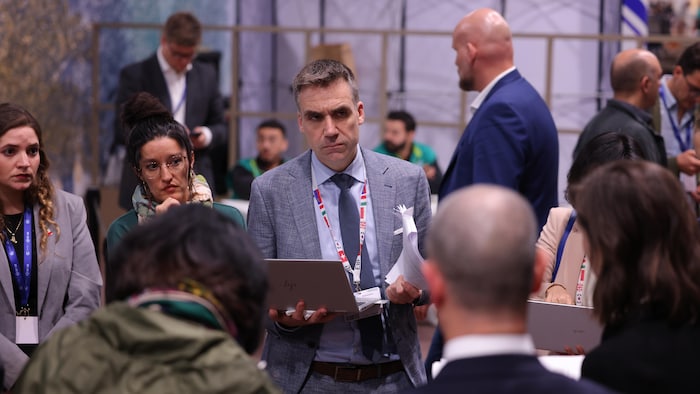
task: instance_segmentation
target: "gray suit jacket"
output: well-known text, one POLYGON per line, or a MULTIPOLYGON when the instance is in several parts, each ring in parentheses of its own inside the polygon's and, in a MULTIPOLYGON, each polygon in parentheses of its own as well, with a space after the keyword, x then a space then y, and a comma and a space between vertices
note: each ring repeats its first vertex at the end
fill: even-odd
MULTIPOLYGON (((82 199, 71 194, 58 190, 54 199, 55 219, 61 231, 59 238, 55 235, 55 228, 51 227, 53 234, 48 237, 46 251, 39 254, 37 305, 39 310, 38 340, 42 342, 54 332, 88 317, 100 304, 102 279, 93 244, 86 223, 86 212, 82 199)), ((11 274, 6 253, 0 250, 0 332, 0 362, 5 368, 5 386, 9 388, 13 385, 28 359, 15 343, 15 301, 11 274)), ((35 232, 38 244, 42 232, 39 226, 39 208, 35 205, 34 213, 35 232)))
MULTIPOLYGON (((296 158, 260 176, 253 181, 248 216, 248 231, 267 258, 322 258, 312 192, 311 169, 311 152, 307 151, 296 158)), ((363 149, 362 153, 365 163, 376 228, 382 277, 386 275, 402 252, 402 236, 393 232, 403 225, 393 209, 400 204, 414 208, 414 217, 419 235, 419 248, 423 249, 423 242, 431 217, 429 187, 423 171, 420 167, 398 159, 363 149)), ((283 330, 268 319, 267 333, 262 356, 267 362, 268 371, 276 383, 286 392, 298 392, 304 383, 320 339, 322 325, 314 325, 293 330, 283 330)), ((391 304, 389 308, 389 325, 398 349, 398 353, 413 384, 417 386, 425 382, 425 372, 420 361, 420 349, 412 306, 391 304)))

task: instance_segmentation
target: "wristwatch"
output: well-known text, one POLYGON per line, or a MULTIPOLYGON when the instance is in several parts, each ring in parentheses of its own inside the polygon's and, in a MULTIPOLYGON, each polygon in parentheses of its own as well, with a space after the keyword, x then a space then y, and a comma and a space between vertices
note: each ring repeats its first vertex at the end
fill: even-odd
POLYGON ((427 298, 426 295, 430 294, 426 291, 421 290, 423 289, 419 289, 419 295, 412 301, 412 305, 415 306, 421 306, 426 304, 427 299, 429 299, 429 295, 427 298))

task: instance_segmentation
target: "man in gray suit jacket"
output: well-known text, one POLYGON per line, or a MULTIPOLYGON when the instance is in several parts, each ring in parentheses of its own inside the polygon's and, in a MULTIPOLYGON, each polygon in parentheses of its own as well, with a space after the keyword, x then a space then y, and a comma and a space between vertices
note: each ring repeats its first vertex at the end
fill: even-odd
MULTIPOLYGON (((421 168, 401 160, 359 148, 359 125, 364 122, 364 106, 359 97, 354 75, 344 64, 330 60, 318 60, 304 67, 295 78, 293 88, 298 110, 298 125, 311 149, 292 160, 260 176, 253 181, 248 216, 249 232, 267 258, 306 258, 341 260, 352 246, 341 243, 338 206, 341 192, 332 179, 341 172, 355 178, 349 190, 359 207, 366 201, 366 215, 360 215, 360 229, 367 225, 361 252, 348 252, 347 260, 360 262, 364 277, 370 269, 371 276, 390 302, 375 334, 382 339, 381 349, 366 357, 362 322, 349 322, 321 307, 305 320, 303 300, 299 302, 290 317, 271 308, 263 354, 271 377, 286 393, 347 392, 398 392, 424 383, 425 375, 421 363, 413 306, 424 303, 421 291, 401 278, 387 288, 384 278, 402 252, 402 234, 395 232, 403 225, 393 209, 400 204, 414 208, 414 217, 418 231, 420 249, 431 217, 428 182, 421 168)), ((351 282, 354 276, 347 266, 351 282)))

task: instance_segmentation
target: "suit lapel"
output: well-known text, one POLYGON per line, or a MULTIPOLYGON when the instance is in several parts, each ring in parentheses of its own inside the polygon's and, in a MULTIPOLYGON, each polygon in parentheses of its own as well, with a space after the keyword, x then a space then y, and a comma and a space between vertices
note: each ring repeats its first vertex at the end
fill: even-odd
POLYGON ((14 312, 15 308, 14 289, 13 290, 12 276, 6 254, 3 249, 3 251, 0 255, 0 285, 1 285, 7 300, 7 304, 10 310, 14 312))
MULTIPOLYGON (((459 148, 463 141, 468 135, 469 126, 477 115, 478 109, 472 116, 469 122, 465 128, 456 148, 452 156, 449 164, 443 176, 443 182, 441 183, 439 193, 440 199, 444 198, 446 193, 443 189, 446 185, 450 177, 457 160, 459 152, 459 148)), ((495 84, 481 104, 480 108, 484 106, 492 95, 503 86, 507 84, 515 81, 521 78, 521 76, 516 68, 503 77, 495 84)))
POLYGON ((194 114, 203 112, 198 107, 199 101, 196 96, 197 91, 196 87, 200 85, 193 65, 192 69, 186 73, 186 86, 185 109, 185 124, 191 129, 198 126, 194 120, 196 117, 194 114))
POLYGON ((393 211, 396 198, 396 191, 394 179, 388 175, 390 171, 389 166, 378 156, 363 149, 362 154, 365 162, 365 166, 367 173, 369 188, 369 194, 372 205, 372 209, 376 231, 376 243, 379 250, 379 254, 382 277, 388 273, 392 260, 392 254, 395 245, 392 243, 391 247, 382 247, 382 245, 393 240, 394 224, 394 215, 393 211))
POLYGON ((294 166, 290 166, 288 181, 284 189, 287 193, 288 200, 292 216, 303 251, 303 255, 318 259, 322 258, 315 212, 316 205, 313 199, 311 177, 311 152, 308 150, 304 157, 300 160, 296 161, 294 166), (308 196, 308 198, 300 198, 297 196, 308 196))
POLYGON ((36 243, 34 253, 37 253, 38 269, 38 276, 37 280, 38 284, 37 293, 38 298, 37 303, 38 311, 42 311, 50 281, 52 265, 52 259, 47 257, 54 255, 55 249, 56 236, 53 232, 48 236, 47 241, 46 253, 42 253, 39 245, 40 243, 42 233, 39 224, 39 208, 35 206, 34 209, 34 229, 36 236, 36 243))
POLYGON ((147 75, 154 76, 150 79, 152 88, 146 90, 153 93, 169 111, 172 111, 172 105, 168 88, 162 71, 158 62, 157 56, 154 54, 148 62, 147 65, 147 75))

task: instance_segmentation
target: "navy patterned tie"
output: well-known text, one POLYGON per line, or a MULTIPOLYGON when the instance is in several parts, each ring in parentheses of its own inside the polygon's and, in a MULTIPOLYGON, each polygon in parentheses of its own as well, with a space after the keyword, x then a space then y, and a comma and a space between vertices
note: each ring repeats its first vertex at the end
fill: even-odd
MULTIPOLYGON (((347 174, 339 173, 330 178, 340 189, 340 195, 338 205, 338 211, 343 247, 350 264, 354 267, 360 243, 359 238, 359 216, 358 205, 352 196, 350 190, 355 181, 353 177, 347 174)), ((382 347, 383 331, 381 318, 379 315, 358 320, 358 325, 361 337, 363 354, 371 361, 380 355, 382 347)), ((372 271, 372 267, 365 244, 362 248, 360 288, 365 289, 377 286, 372 271)))

